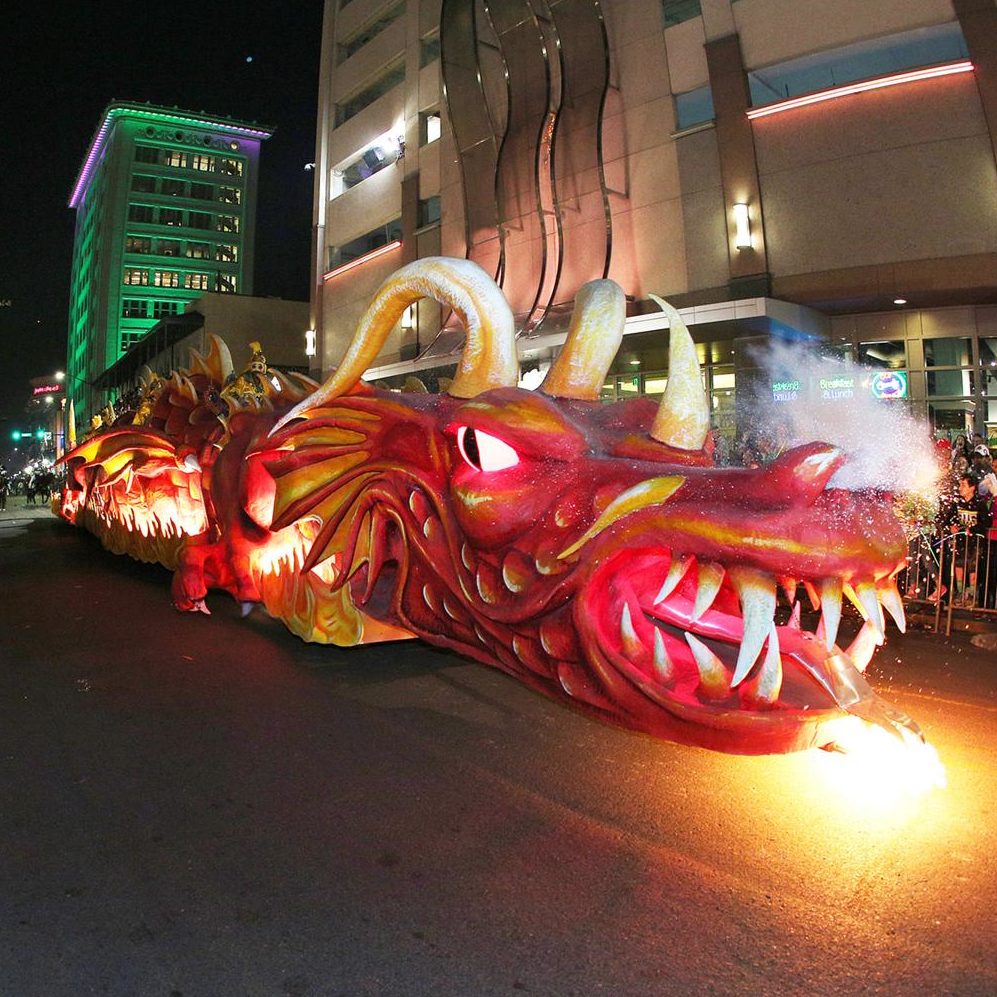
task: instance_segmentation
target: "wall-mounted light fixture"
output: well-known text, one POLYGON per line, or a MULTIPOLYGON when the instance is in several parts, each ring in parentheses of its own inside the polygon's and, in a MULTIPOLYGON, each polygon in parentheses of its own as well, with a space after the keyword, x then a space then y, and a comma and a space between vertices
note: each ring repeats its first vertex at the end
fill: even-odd
POLYGON ((733 208, 733 213, 735 228, 735 247, 739 250, 752 248, 751 231, 748 205, 744 203, 734 203, 733 208))
POLYGON ((411 330, 415 324, 415 310, 417 305, 414 303, 407 306, 402 315, 401 322, 401 328, 404 330, 411 330))
POLYGON ((316 338, 316 331, 313 329, 308 329, 305 333, 305 350, 306 356, 312 357, 317 355, 316 338))

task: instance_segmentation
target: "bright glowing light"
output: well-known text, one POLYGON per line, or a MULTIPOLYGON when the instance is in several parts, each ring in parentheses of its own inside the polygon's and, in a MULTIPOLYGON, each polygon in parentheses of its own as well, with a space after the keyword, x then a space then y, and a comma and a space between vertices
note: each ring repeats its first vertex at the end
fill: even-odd
POLYGON ((735 225, 735 249, 750 249, 752 245, 749 212, 747 203, 734 203, 733 208, 733 214, 735 225))
POLYGON ((316 334, 316 330, 312 329, 308 329, 305 333, 306 344, 305 349, 306 356, 312 357, 317 355, 316 334))
POLYGON ((863 81, 794 98, 765 106, 750 109, 746 112, 748 118, 752 120, 789 110, 854 94, 901 84, 972 71, 974 66, 968 61, 961 61, 863 81))
POLYGON ((947 781, 945 771, 934 748, 905 729, 899 738, 856 717, 847 717, 833 724, 833 741, 838 750, 831 752, 813 752, 815 766, 842 799, 850 802, 863 812, 890 812, 936 789, 946 789, 947 781))
POLYGON ((893 300, 894 305, 902 305, 907 304, 907 299, 900 297, 898 297, 893 300))

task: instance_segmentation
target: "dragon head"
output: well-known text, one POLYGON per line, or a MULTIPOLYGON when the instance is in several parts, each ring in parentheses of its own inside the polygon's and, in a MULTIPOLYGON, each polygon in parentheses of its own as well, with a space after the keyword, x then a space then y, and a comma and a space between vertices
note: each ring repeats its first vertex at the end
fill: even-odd
POLYGON ((327 382, 285 415, 249 451, 244 492, 252 516, 276 533, 297 525, 307 544, 291 571, 260 583, 268 608, 305 637, 346 644, 411 634, 498 667, 553 697, 568 701, 602 719, 666 739, 739 753, 777 752, 826 744, 834 721, 848 711, 896 732, 915 725, 877 698, 861 674, 884 635, 885 611, 904 627, 902 602, 892 579, 907 554, 904 536, 886 496, 840 490, 829 485, 847 454, 823 442, 800 446, 757 470, 715 466, 709 448, 709 414, 691 338, 677 311, 659 300, 670 324, 670 375, 663 399, 602 404, 598 393, 622 337, 626 306, 621 289, 613 281, 593 281, 580 291, 565 346, 537 392, 519 389, 513 320, 502 293, 480 268, 466 260, 419 260, 389 278, 373 300, 341 365, 327 382), (450 306, 463 321, 468 337, 456 376, 446 394, 398 394, 370 387, 359 380, 406 306, 424 295, 450 306), (836 645, 844 595, 853 601, 866 621, 847 650, 836 645), (802 628, 796 595, 804 590, 822 617, 812 633, 802 628))

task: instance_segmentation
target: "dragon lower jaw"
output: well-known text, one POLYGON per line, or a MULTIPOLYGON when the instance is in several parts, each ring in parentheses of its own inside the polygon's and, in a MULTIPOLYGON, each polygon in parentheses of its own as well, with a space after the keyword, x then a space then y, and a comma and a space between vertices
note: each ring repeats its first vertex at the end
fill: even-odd
MULTIPOLYGON (((793 608, 781 626, 776 624, 778 579, 761 571, 736 567, 727 569, 716 563, 658 552, 623 553, 605 564, 589 583, 579 601, 578 625, 598 648, 599 663, 595 671, 620 673, 647 701, 649 718, 662 709, 685 724, 702 725, 731 732, 735 743, 744 732, 771 728, 775 744, 781 728, 789 739, 819 738, 815 727, 845 710, 897 733, 900 728, 915 729, 906 716, 883 705, 861 675, 884 638, 887 613, 902 631, 905 627, 902 601, 891 577, 842 580, 836 577, 801 581, 821 617, 813 633, 801 629, 796 579, 781 579, 793 608), (851 599, 865 621, 846 651, 835 645, 841 619, 843 594, 851 599), (793 726, 809 728, 810 734, 790 733, 793 726)), ((630 712, 643 709, 639 702, 628 707, 630 712)))

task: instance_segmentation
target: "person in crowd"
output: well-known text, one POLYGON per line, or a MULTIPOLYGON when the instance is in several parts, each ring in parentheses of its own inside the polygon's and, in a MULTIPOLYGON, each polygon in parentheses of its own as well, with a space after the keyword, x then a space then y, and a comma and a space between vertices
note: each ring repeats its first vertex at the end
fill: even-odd
POLYGON ((970 459, 971 453, 969 443, 966 434, 958 434, 956 437, 951 449, 950 459, 954 467, 957 459, 961 457, 967 461, 967 466, 970 459))
POLYGON ((10 489, 10 480, 5 469, 0 466, 0 511, 6 511, 7 500, 10 489))
POLYGON ((979 444, 974 447, 971 467, 972 471, 979 481, 978 488, 979 494, 991 503, 997 498, 997 476, 994 471, 992 458, 989 448, 984 444, 979 444))
POLYGON ((942 508, 939 519, 942 534, 951 537, 951 555, 954 559, 955 597, 957 604, 975 606, 977 591, 977 564, 986 559, 986 547, 992 519, 990 505, 978 492, 978 479, 971 471, 960 475, 956 493, 942 508))

